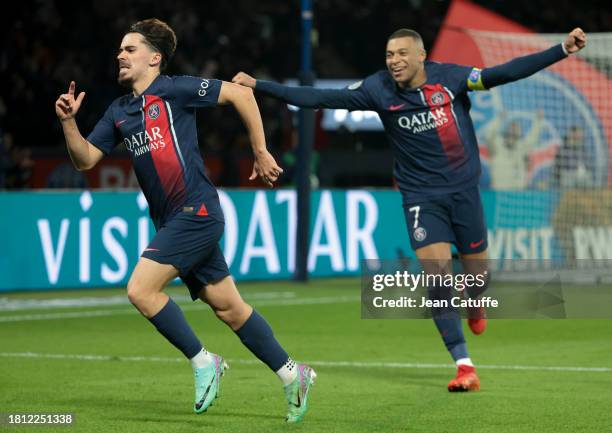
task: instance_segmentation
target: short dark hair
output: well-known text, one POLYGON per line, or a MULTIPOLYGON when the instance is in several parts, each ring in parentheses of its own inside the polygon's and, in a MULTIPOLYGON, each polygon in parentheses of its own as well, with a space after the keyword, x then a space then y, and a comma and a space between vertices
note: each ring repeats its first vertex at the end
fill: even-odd
POLYGON ((410 37, 411 38, 417 42, 423 47, 423 42, 422 38, 420 34, 414 30, 405 28, 401 28, 392 33, 388 38, 388 40, 406 37, 410 37))
POLYGON ((143 36, 146 44, 155 51, 160 53, 162 57, 160 68, 161 71, 164 71, 174 54, 177 44, 177 38, 175 32, 167 23, 155 18, 138 21, 130 26, 128 33, 138 33, 143 36))

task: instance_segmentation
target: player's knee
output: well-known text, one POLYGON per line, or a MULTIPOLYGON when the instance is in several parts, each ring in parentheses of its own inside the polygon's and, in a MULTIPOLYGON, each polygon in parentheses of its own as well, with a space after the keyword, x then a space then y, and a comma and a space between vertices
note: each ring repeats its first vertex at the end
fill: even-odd
POLYGON ((147 294, 143 287, 137 282, 132 279, 130 279, 127 286, 127 295, 129 300, 134 306, 138 306, 142 305, 146 302, 147 294))
POLYGON ((216 309, 215 314, 219 319, 225 323, 230 326, 235 325, 238 319, 239 315, 239 310, 235 308, 228 307, 223 309, 216 309))
POLYGON ((250 311, 250 307, 242 301, 238 302, 224 306, 224 308, 215 308, 214 310, 215 314, 218 318, 229 326, 233 329, 240 327, 248 318, 250 311))
POLYGON ((215 309, 214 312, 217 318, 224 322, 224 323, 228 324, 232 321, 233 315, 233 311, 230 309, 215 309))
POLYGON ((467 288, 468 294, 471 298, 477 298, 480 296, 488 289, 491 278, 490 270, 488 268, 474 275, 475 283, 471 285, 467 288))
POLYGON ((445 259, 428 259, 421 262, 423 270, 426 274, 431 275, 445 275, 452 274, 452 261, 445 259))

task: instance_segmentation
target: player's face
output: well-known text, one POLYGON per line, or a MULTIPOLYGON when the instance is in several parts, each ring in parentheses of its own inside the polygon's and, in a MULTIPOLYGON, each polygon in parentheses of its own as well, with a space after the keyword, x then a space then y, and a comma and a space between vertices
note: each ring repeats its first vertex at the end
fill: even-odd
POLYGON ((388 41, 386 51, 386 64, 389 71, 395 81, 403 87, 415 87, 415 80, 419 72, 423 70, 423 63, 425 59, 425 50, 421 47, 417 41, 410 37, 393 38, 388 41))
POLYGON ((117 57, 119 70, 118 81, 121 85, 130 86, 146 74, 150 67, 155 66, 159 63, 156 57, 160 55, 154 51, 146 44, 143 36, 138 33, 127 33, 122 40, 117 57))

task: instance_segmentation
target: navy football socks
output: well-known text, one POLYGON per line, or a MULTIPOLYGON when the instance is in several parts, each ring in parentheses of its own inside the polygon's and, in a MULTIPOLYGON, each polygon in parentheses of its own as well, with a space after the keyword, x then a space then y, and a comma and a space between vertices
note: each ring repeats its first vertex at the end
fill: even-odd
POLYGON ((443 340, 446 347, 455 361, 460 359, 469 357, 465 340, 462 328, 461 318, 459 313, 456 308, 450 305, 450 301, 452 296, 451 292, 452 288, 442 287, 429 289, 429 298, 432 300, 440 300, 444 299, 448 301, 449 307, 432 307, 431 310, 434 322, 443 340))
POLYGON ((271 328, 264 318, 258 314, 254 309, 251 315, 239 330, 235 332, 246 347, 259 359, 275 372, 279 370, 289 359, 287 352, 282 348, 274 336, 271 328))
POLYGON ((180 307, 169 297, 167 304, 154 316, 149 319, 150 321, 165 338, 185 355, 188 359, 192 358, 202 350, 202 345, 187 322, 180 307))

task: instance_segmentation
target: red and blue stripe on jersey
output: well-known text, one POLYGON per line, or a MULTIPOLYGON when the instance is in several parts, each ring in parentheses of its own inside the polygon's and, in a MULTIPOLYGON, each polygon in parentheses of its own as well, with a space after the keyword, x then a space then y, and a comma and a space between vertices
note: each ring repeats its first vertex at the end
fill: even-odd
POLYGON ((476 137, 472 121, 469 115, 470 104, 466 83, 470 68, 466 67, 426 62, 427 82, 418 88, 412 89, 400 89, 387 72, 382 70, 363 83, 367 86, 370 94, 376 95, 377 109, 383 123, 387 137, 392 145, 395 158, 394 176, 400 189, 408 199, 413 200, 434 195, 461 191, 477 185, 481 170, 476 137))
POLYGON ((108 155, 119 142, 123 142, 133 161, 134 171, 149 205, 151 217, 158 228, 179 212, 192 209, 195 214, 224 221, 215 187, 206 175, 198 143, 195 115, 197 108, 217 105, 221 81, 184 76, 176 77, 158 76, 140 96, 124 95, 113 102, 87 139, 108 155))
POLYGON ((158 96, 152 95, 143 95, 143 112, 145 131, 152 137, 161 136, 164 146, 151 147, 150 155, 169 207, 174 208, 181 206, 185 203, 185 165, 175 133, 170 105, 158 96))
POLYGON ((424 104, 428 106, 432 112, 439 110, 443 110, 444 116, 449 122, 437 125, 436 130, 443 149, 451 165, 455 165, 462 162, 464 155, 464 149, 459 129, 453 108, 452 102, 454 98, 452 92, 441 84, 439 83, 433 85, 429 84, 425 85, 420 89, 424 104))

